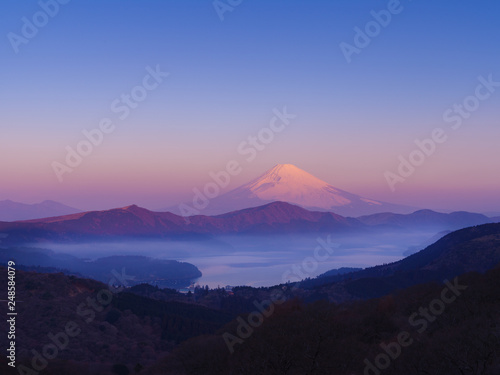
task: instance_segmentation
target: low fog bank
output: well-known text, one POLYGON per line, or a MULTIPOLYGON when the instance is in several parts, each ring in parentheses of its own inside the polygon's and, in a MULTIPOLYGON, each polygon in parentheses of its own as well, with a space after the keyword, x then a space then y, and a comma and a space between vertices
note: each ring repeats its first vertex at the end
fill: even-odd
MULTIPOLYGON (((363 268, 396 261, 429 245, 445 234, 426 229, 402 232, 398 231, 379 233, 371 233, 365 236, 318 233, 308 234, 254 236, 244 235, 218 236, 213 239, 172 241, 135 241, 71 244, 48 243, 43 246, 60 255, 67 254, 92 261, 103 257, 120 256, 134 256, 138 255, 163 261, 172 260, 189 263, 201 270, 203 276, 197 280, 200 284, 212 287, 231 285, 269 286, 288 281, 295 281, 307 277, 315 277, 330 270, 345 267, 363 268), (332 247, 330 253, 315 251, 323 243, 329 243, 332 247), (319 253, 324 255, 317 259, 319 253)), ((118 270, 122 266, 117 263, 114 268, 118 270)))

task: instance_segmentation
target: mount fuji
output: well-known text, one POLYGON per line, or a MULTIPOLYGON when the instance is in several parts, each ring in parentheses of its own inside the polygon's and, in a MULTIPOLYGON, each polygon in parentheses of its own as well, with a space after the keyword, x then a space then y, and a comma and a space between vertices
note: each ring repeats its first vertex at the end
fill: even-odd
MULTIPOLYGON (((413 213, 417 208, 388 203, 362 197, 337 188, 299 168, 291 164, 278 164, 257 178, 237 188, 210 200, 205 208, 199 209, 201 215, 215 215, 247 208, 260 206, 271 202, 280 201, 297 205, 310 210, 321 211, 330 211, 340 215, 353 217, 383 212, 402 213, 413 213)), ((180 214, 180 207, 171 207, 165 210, 180 214)), ((193 202, 188 203, 188 206, 196 208, 193 202)))

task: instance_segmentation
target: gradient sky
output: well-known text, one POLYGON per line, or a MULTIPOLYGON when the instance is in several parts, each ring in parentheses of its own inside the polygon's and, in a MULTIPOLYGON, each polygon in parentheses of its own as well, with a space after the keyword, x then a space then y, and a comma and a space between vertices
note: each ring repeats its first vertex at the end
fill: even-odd
POLYGON ((292 163, 339 188, 375 199, 437 209, 500 211, 500 153, 500 87, 471 114, 457 131, 442 119, 444 111, 475 93, 479 75, 500 81, 500 3, 495 1, 462 1, 400 0, 401 11, 348 64, 338 44, 344 42, 354 44, 355 27, 363 28, 374 18, 369 12, 387 9, 388 1, 307 1, 245 0, 220 20, 211 1, 125 1, 70 1, 15 53, 8 36, 11 32, 22 36, 23 16, 30 20, 42 9, 36 1, 5 0, 0 6, 0 83, 0 151, 0 198, 31 203, 52 199, 83 209, 101 209, 136 204, 155 209, 191 199, 193 187, 201 188, 209 180, 208 172, 222 170, 230 159, 239 160, 244 171, 232 180, 227 190, 251 179, 278 163, 292 163), (112 118, 117 128, 60 183, 51 167, 53 161, 64 162, 67 146, 74 147, 83 139, 82 130, 96 128, 103 117, 112 118), (428 138, 435 127, 446 129, 448 140, 392 192, 383 173, 397 170, 399 154, 407 157, 416 147, 413 140, 428 138), (122 121, 110 110, 110 103, 142 82, 148 66, 158 66, 171 75, 122 121), (237 152, 238 144, 268 125, 275 109, 285 107, 298 117, 250 162, 237 152))

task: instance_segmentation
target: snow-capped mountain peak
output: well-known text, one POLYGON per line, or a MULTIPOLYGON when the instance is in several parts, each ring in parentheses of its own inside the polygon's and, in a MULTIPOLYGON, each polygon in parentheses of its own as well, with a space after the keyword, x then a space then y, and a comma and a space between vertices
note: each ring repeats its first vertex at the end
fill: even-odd
MULTIPOLYGON (((226 193, 209 200, 208 205, 197 213, 205 215, 216 215, 247 208, 260 206, 273 202, 279 201, 294 204, 310 210, 321 211, 330 211, 345 216, 358 216, 382 212, 409 213, 415 211, 415 208, 392 204, 362 197, 337 188, 292 164, 278 164, 273 167, 258 177, 245 184, 226 193)), ((182 214, 176 206, 165 210, 182 214)))
POLYGON ((273 186, 289 186, 290 188, 297 187, 302 185, 317 188, 322 188, 328 185, 327 183, 291 164, 278 164, 256 179, 253 184, 251 182, 248 185, 252 184, 250 188, 254 191, 267 184, 273 184, 273 186))
POLYGON ((329 206, 340 206, 348 204, 352 201, 340 191, 327 183, 299 168, 291 164, 278 164, 259 177, 238 189, 247 189, 252 192, 255 196, 265 201, 284 201, 300 205, 306 207, 326 208, 325 204, 329 206))

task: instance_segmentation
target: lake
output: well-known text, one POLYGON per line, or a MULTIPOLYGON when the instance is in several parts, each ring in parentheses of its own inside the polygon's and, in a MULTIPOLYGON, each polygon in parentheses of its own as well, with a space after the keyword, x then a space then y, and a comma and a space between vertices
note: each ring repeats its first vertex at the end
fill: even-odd
POLYGON ((409 248, 423 249, 426 243, 436 232, 414 231, 406 233, 396 232, 365 236, 331 234, 329 241, 334 244, 328 253, 320 247, 320 242, 327 243, 328 234, 275 235, 261 236, 219 236, 210 240, 162 241, 139 241, 75 244, 47 244, 43 246, 58 252, 68 253, 76 256, 93 259, 113 255, 142 255, 162 259, 170 259, 192 263, 200 269, 203 275, 197 282, 212 287, 245 285, 257 287, 275 285, 289 280, 296 281, 305 277, 314 277, 331 269, 343 267, 357 267, 362 268, 396 261, 402 259, 409 248))

